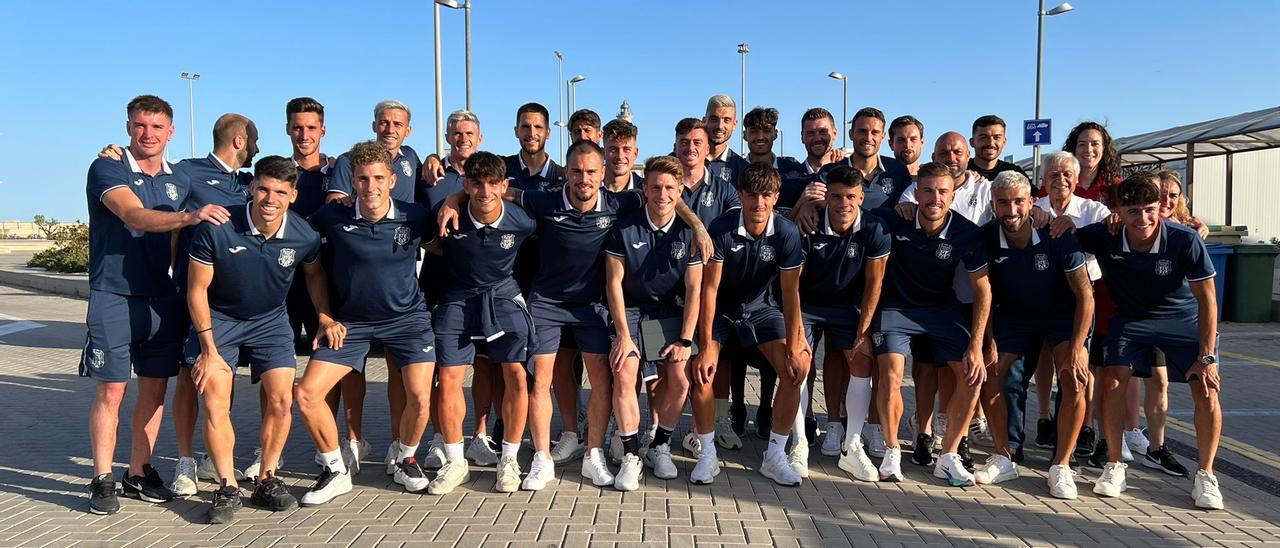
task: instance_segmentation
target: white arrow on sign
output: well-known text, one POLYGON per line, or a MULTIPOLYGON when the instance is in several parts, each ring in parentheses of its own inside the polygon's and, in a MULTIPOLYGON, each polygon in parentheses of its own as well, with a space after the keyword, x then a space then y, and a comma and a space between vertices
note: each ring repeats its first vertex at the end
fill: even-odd
POLYGON ((1032 135, 1035 141, 1039 141, 1042 134, 1040 131, 1036 131, 1032 133, 1032 135))

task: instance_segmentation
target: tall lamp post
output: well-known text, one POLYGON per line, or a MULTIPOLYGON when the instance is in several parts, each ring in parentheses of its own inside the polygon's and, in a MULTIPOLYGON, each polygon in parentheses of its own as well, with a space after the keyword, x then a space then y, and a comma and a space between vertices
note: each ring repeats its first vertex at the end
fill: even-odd
POLYGON ((843 139, 842 149, 847 149, 848 129, 844 126, 848 124, 847 111, 847 80, 846 76, 839 72, 831 72, 828 76, 831 78, 842 81, 843 87, 842 115, 841 124, 842 128, 841 132, 843 139))
POLYGON ((563 162, 564 152, 564 128, 565 122, 564 118, 565 104, 565 95, 563 71, 564 56, 559 50, 553 52, 557 58, 558 66, 558 74, 557 78, 559 110, 558 120, 555 124, 559 129, 559 157, 563 162))
MULTIPOLYGON (((1034 118, 1039 120, 1041 116, 1041 98, 1043 51, 1043 39, 1044 17, 1058 15, 1073 10, 1073 6, 1069 3, 1064 3, 1047 11, 1044 8, 1044 0, 1040 0, 1037 15, 1038 22, 1037 43, 1036 77, 1035 100, 1035 111, 1034 118)), ((1039 171, 1040 165, 1040 145, 1033 145, 1033 173, 1034 181, 1038 182, 1041 180, 1039 171)))
POLYGON ((471 27, 470 23, 471 15, 471 4, 470 0, 465 0, 461 3, 456 0, 435 0, 436 4, 452 9, 463 10, 465 17, 465 68, 466 110, 472 110, 471 75, 471 27))
POLYGON ((444 154, 443 143, 444 139, 442 93, 441 41, 440 36, 440 2, 433 2, 434 42, 434 68, 435 102, 436 150, 437 156, 443 158, 444 154))
POLYGON ((575 113, 576 103, 576 86, 587 78, 582 75, 577 75, 568 81, 569 99, 568 110, 575 113))
POLYGON ((200 79, 200 73, 194 73, 182 72, 180 77, 188 81, 189 85, 189 105, 190 127, 190 134, 191 158, 195 158, 196 154, 194 116, 194 94, 193 87, 195 81, 200 79))
MULTIPOLYGON (((738 51, 740 55, 740 68, 741 72, 740 81, 740 92, 738 113, 739 117, 739 125, 741 125, 741 121, 747 108, 745 100, 745 77, 746 57, 749 52, 749 46, 746 42, 738 44, 738 51)), ((746 153, 745 132, 740 127, 740 150, 746 153)))

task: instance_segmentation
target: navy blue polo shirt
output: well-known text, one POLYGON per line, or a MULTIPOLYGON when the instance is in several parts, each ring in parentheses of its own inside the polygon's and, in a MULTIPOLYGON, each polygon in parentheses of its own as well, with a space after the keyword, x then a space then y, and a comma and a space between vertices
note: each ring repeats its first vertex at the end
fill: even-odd
POLYGON ((443 255, 449 271, 449 288, 469 292, 495 285, 511 279, 517 251, 527 238, 533 234, 536 224, 534 218, 522 208, 512 203, 502 203, 503 210, 498 219, 490 224, 482 224, 471 216, 468 201, 464 200, 460 206, 459 227, 443 239, 443 255))
POLYGON ((772 213, 764 232, 759 239, 751 237, 744 226, 741 209, 733 209, 714 220, 708 228, 714 247, 713 261, 722 264, 716 307, 722 315, 735 316, 745 309, 761 306, 779 306, 772 289, 781 271, 799 268, 805 263, 802 238, 796 226, 776 212, 772 213))
POLYGON ((739 178, 742 172, 750 163, 740 155, 727 147, 720 157, 714 158, 708 157, 706 166, 711 175, 712 179, 722 181, 737 189, 739 185, 739 178))
POLYGON ((326 264, 329 276, 330 297, 335 318, 340 321, 375 321, 386 320, 425 309, 425 302, 416 277, 417 250, 423 243, 432 241, 435 233, 435 224, 426 209, 418 204, 394 200, 386 216, 375 224, 359 215, 359 202, 346 207, 335 201, 322 206, 309 221, 325 240, 332 265, 326 264))
POLYGON ((214 267, 213 277, 208 289, 208 303, 212 314, 235 320, 253 320, 283 311, 290 287, 299 264, 313 264, 319 257, 320 237, 305 220, 287 212, 277 233, 268 241, 253 224, 249 205, 232 208, 230 222, 215 226, 209 223, 198 224, 191 243, 189 259, 214 267))
MULTIPOLYGON (((392 199, 408 203, 414 202, 416 195, 416 189, 422 164, 420 159, 415 150, 407 145, 402 145, 398 154, 394 155, 391 168, 396 177, 396 183, 392 190, 392 199)), ((327 192, 337 193, 347 196, 354 194, 352 183, 352 170, 348 153, 343 153, 338 158, 331 172, 327 192)))
POLYGON ((708 225, 729 210, 741 206, 736 187, 717 177, 711 177, 711 172, 708 168, 704 173, 703 181, 693 190, 686 186, 682 186, 681 193, 683 199, 687 206, 692 209, 704 225, 708 225))
POLYGON ((119 161, 100 157, 92 163, 87 176, 86 192, 90 230, 89 249, 89 272, 91 289, 129 296, 161 296, 174 294, 175 286, 169 274, 172 258, 171 237, 169 233, 146 233, 131 229, 101 201, 108 192, 118 188, 129 188, 147 209, 173 212, 180 211, 189 191, 184 179, 175 177, 169 163, 164 163, 162 171, 154 176, 144 174, 127 148, 119 161))
POLYGON ((629 190, 642 191, 644 190, 645 178, 634 171, 629 172, 629 180, 623 191, 629 190))
POLYGON ((609 236, 605 249, 608 254, 623 260, 625 274, 622 281, 623 296, 627 308, 663 303, 675 304, 684 298, 684 273, 689 266, 701 266, 701 258, 696 245, 692 229, 676 215, 664 226, 657 226, 651 220, 646 208, 619 218, 609 236))
MULTIPOLYGON (((207 205, 219 205, 231 210, 242 206, 249 201, 248 190, 254 178, 250 172, 233 169, 212 153, 206 157, 183 160, 174 165, 174 176, 186 181, 191 189, 182 207, 187 211, 195 211, 207 205)), ((179 233, 176 256, 179 260, 175 261, 173 272, 174 281, 179 285, 179 291, 184 292, 187 285, 188 264, 186 258, 189 254, 196 227, 184 227, 179 233)))
MULTIPOLYGON (((903 191, 912 183, 912 178, 905 164, 892 157, 880 155, 877 169, 866 176, 870 177, 868 182, 864 182, 864 207, 871 209, 881 207, 892 207, 898 203, 903 191)), ((825 165, 820 171, 820 180, 825 183, 830 171, 841 165, 852 167, 851 158, 847 157, 841 161, 825 165)))
POLYGON ((540 264, 532 286, 532 291, 541 297, 560 303, 587 304, 601 301, 603 294, 603 251, 605 242, 616 219, 641 209, 643 203, 640 194, 633 192, 614 193, 606 190, 600 190, 594 208, 584 212, 577 211, 571 204, 567 195, 568 187, 564 186, 559 191, 528 191, 521 193, 520 204, 537 222, 537 241, 540 264))
POLYGON ((793 209, 809 184, 819 180, 819 172, 814 171, 806 161, 788 157, 776 157, 774 163, 774 167, 779 173, 781 177, 781 187, 777 204, 777 209, 788 210, 793 209))
POLYGON ((1197 233, 1182 225, 1162 220, 1158 240, 1149 253, 1131 251, 1123 229, 1118 235, 1111 235, 1105 222, 1096 223, 1077 230, 1076 235, 1082 248, 1096 257, 1119 314, 1131 319, 1178 318, 1198 315, 1197 301, 1190 289, 1189 282, 1201 281, 1214 277, 1215 273, 1205 245, 1197 233))
POLYGON ((310 170, 304 169, 295 162, 298 172, 296 184, 297 198, 294 203, 290 206, 290 210, 307 219, 318 210, 326 201, 329 176, 329 169, 322 156, 322 164, 318 169, 310 170))
POLYGON ((447 158, 444 161, 445 175, 432 186, 423 184, 418 187, 416 201, 425 206, 430 210, 435 211, 446 198, 464 190, 465 178, 447 158))
POLYGON ((1085 258, 1078 241, 1070 232, 1056 239, 1052 238, 1048 227, 1033 231, 1030 245, 1021 249, 1011 248, 998 221, 991 221, 982 227, 988 258, 988 272, 992 289, 994 311, 1001 315, 1016 318, 1057 318, 1074 315, 1075 297, 1065 274, 1085 266, 1085 258))
POLYGON ((881 302, 883 308, 939 307, 959 304, 954 288, 955 271, 962 262, 967 272, 976 272, 988 266, 985 247, 980 228, 962 216, 948 210, 946 224, 937 235, 927 236, 916 218, 905 220, 893 209, 879 208, 870 212, 880 217, 886 224, 892 237, 891 257, 887 268, 881 302))
POLYGON ((539 172, 531 173, 529 169, 525 164, 519 153, 511 156, 504 157, 507 177, 511 179, 510 186, 524 191, 537 190, 557 190, 565 184, 566 180, 565 170, 549 157, 539 172))
POLYGON ((891 242, 886 225, 880 218, 864 210, 858 211, 858 216, 847 235, 834 232, 824 209, 822 216, 821 228, 814 234, 804 237, 805 265, 801 278, 800 295, 803 302, 819 306, 860 307, 865 283, 864 266, 868 260, 884 258, 890 254, 891 242))

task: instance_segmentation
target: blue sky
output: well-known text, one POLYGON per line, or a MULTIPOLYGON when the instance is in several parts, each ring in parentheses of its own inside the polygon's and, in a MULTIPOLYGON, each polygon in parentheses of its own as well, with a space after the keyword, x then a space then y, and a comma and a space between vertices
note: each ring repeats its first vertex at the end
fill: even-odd
MULTIPOLYGON (((557 114, 556 49, 565 53, 565 78, 583 73, 576 103, 612 119, 624 98, 630 103, 640 132, 641 159, 671 150, 673 124, 681 117, 700 115, 710 94, 739 94, 738 42, 749 42, 746 106, 768 105, 781 110, 786 155, 800 155, 799 116, 809 106, 824 106, 840 117, 841 85, 826 74, 837 70, 849 76, 849 109, 874 104, 891 117, 910 112, 923 120, 929 140, 948 130, 967 131, 975 117, 992 112, 1013 123, 1010 140, 1020 146, 1015 124, 1033 114, 1036 25, 1035 1, 929 2, 529 2, 473 0, 473 99, 486 139, 482 148, 505 154, 515 151, 514 110, 525 101, 540 101, 557 114)), ((38 212, 66 220, 85 218, 84 173, 101 144, 126 142, 124 104, 135 95, 154 92, 175 105, 177 132, 169 147, 172 159, 187 157, 190 147, 185 70, 203 74, 196 86, 196 154, 208 154, 212 121, 223 112, 240 112, 259 122, 263 154, 289 154, 282 107, 289 98, 309 94, 326 105, 328 133, 322 149, 333 155, 370 136, 371 107, 380 99, 396 97, 414 108, 412 146, 424 154, 435 149, 431 10, 429 2, 389 3, 386 12, 373 13, 366 2, 273 3, 232 0, 194 5, 138 0, 127 4, 6 2, 0 9, 0 210, 0 219, 29 219, 38 212)), ((1046 20, 1044 114, 1055 118, 1055 145, 1074 123, 1088 119, 1105 121, 1117 137, 1273 106, 1280 102, 1280 52, 1272 42, 1280 2, 1129 2, 1077 0, 1075 11, 1046 20)), ((444 113, 464 105, 463 13, 445 9, 442 13, 444 113)), ((1010 145, 1005 153, 1025 157, 1030 149, 1010 145)))

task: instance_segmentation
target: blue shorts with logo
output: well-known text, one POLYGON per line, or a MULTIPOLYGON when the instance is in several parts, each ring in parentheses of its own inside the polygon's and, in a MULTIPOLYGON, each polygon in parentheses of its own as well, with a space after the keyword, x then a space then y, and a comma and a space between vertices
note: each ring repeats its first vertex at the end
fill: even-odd
MULTIPOLYGON (((237 320, 211 314, 211 327, 219 355, 232 367, 233 373, 236 366, 246 364, 250 367, 251 381, 257 384, 265 372, 279 368, 296 368, 293 333, 286 310, 282 308, 276 313, 253 320, 237 320)), ((194 364, 202 350, 198 337, 193 327, 189 334, 185 350, 185 364, 194 364)))
POLYGON ((133 372, 140 377, 165 378, 176 376, 182 357, 182 342, 184 335, 185 302, 177 295, 154 297, 128 296, 91 289, 86 320, 88 331, 79 366, 79 375, 107 382, 127 382, 133 372))
POLYGON ((423 309, 387 320, 360 322, 355 321, 341 322, 348 330, 341 349, 335 350, 323 345, 329 341, 322 341, 322 346, 312 353, 311 359, 347 366, 358 372, 364 372, 365 359, 375 341, 381 344, 388 359, 399 368, 412 364, 436 362, 436 343, 432 328, 431 314, 423 309))
POLYGON ((954 361, 961 361, 971 338, 968 319, 962 314, 962 305, 958 304, 935 307, 901 308, 888 308, 881 310, 872 326, 872 340, 876 355, 889 354, 911 355, 911 342, 914 337, 925 338, 931 350, 933 363, 941 364, 954 361))
POLYGON ((494 312, 503 333, 489 341, 485 339, 481 325, 481 296, 475 296, 463 301, 441 303, 434 309, 434 325, 438 350, 438 366, 443 367, 470 365, 474 363, 478 347, 486 356, 491 364, 514 363, 524 363, 532 356, 530 345, 530 321, 522 297, 514 298, 494 298, 494 312))
POLYGON ((606 355, 610 352, 611 339, 607 321, 608 313, 601 303, 581 304, 558 303, 541 297, 535 293, 529 301, 529 311, 532 317, 536 333, 536 347, 533 351, 534 355, 555 354, 561 347, 562 331, 570 332, 575 345, 567 348, 576 348, 584 353, 606 355))
POLYGON ((1122 366, 1132 368, 1134 376, 1150 378, 1153 368, 1160 365, 1155 362, 1155 348, 1163 352, 1170 382, 1188 382, 1187 373, 1192 366, 1200 360, 1199 329, 1197 318, 1193 316, 1180 318, 1160 318, 1137 320, 1126 318, 1117 314, 1109 323, 1103 360, 1103 366, 1122 366))
POLYGON ((722 314, 717 315, 713 323, 713 339, 724 346, 732 339, 736 339, 739 346, 745 350, 757 348, 762 343, 778 340, 785 340, 787 335, 784 316, 779 308, 767 304, 745 308, 737 319, 731 319, 722 314))
POLYGON ((856 307, 845 307, 814 305, 804 304, 802 308, 804 326, 809 345, 814 346, 817 335, 814 330, 819 330, 826 333, 829 340, 838 350, 851 350, 856 341, 857 329, 860 318, 860 310, 856 307))
MULTIPOLYGON (((1039 349, 1031 349, 1032 345, 1039 347, 1044 342, 1051 349, 1062 343, 1070 340, 1074 329, 1074 318, 1070 316, 1031 318, 1020 318, 1010 317, 996 313, 993 319, 993 334, 998 352, 1014 354, 1020 357, 1039 349)), ((1089 338, 1085 339, 1085 349, 1089 348, 1089 338)))

